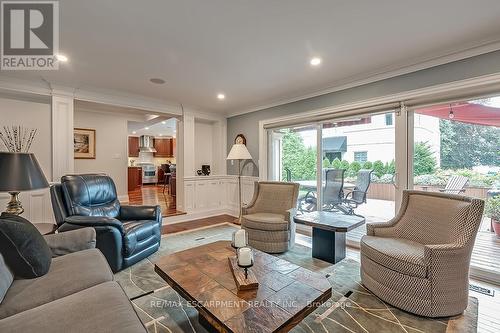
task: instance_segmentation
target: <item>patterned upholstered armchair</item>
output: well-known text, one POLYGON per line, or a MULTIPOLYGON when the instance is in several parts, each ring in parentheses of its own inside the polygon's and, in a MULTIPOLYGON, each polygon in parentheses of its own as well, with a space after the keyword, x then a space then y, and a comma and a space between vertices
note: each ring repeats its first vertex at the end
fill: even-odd
POLYGON ((295 225, 293 218, 297 202, 299 188, 299 184, 288 182, 272 182, 256 182, 253 199, 247 206, 242 209, 242 228, 247 231, 250 246, 268 253, 281 253, 285 252, 294 244, 295 238, 295 225))
POLYGON ((482 200, 457 195, 419 191, 405 191, 400 210, 396 217, 387 223, 367 224, 367 235, 361 239, 361 273, 362 283, 377 296, 388 303, 409 312, 424 316, 437 317, 457 315, 466 309, 468 302, 468 278, 470 259, 477 231, 481 222, 484 204, 482 200))

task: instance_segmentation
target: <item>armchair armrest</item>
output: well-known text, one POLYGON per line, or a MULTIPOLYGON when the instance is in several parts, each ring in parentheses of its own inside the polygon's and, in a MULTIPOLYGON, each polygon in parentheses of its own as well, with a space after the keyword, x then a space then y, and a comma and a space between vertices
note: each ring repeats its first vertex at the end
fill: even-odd
POLYGON ((451 259, 457 257, 462 257, 466 253, 468 249, 460 244, 454 243, 450 243, 446 244, 440 244, 424 245, 424 259, 427 264, 434 260, 442 258, 446 258, 451 259))
POLYGON ((159 205, 153 206, 134 206, 122 205, 120 209, 120 219, 125 221, 130 220, 150 220, 161 221, 162 218, 161 213, 161 209, 159 205))
POLYGON ((399 220, 398 216, 386 222, 378 223, 367 223, 366 226, 367 231, 367 235, 372 236, 378 236, 387 237, 396 236, 396 225, 399 220))
POLYGON ((441 244, 437 245, 424 245, 424 262, 427 267, 427 275, 432 283, 432 289, 437 292, 445 295, 447 294, 460 292, 467 293, 469 285, 468 274, 472 249, 470 246, 463 246, 459 244, 441 244))
POLYGON ((119 230, 121 234, 124 234, 124 229, 122 223, 118 220, 114 218, 101 216, 79 216, 75 215, 66 218, 64 224, 67 224, 75 226, 84 227, 111 227, 115 228, 119 230))
POLYGON ((55 234, 45 235, 44 238, 52 252, 52 256, 55 257, 60 256, 79 251, 95 248, 96 244, 96 233, 94 228, 83 228, 55 234))

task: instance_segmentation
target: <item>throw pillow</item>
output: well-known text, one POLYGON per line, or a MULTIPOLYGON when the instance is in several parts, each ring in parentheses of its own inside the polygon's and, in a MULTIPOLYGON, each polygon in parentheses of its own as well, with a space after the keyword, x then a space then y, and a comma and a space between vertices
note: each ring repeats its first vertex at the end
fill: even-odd
POLYGON ((5 263, 2 255, 0 252, 0 305, 3 300, 4 297, 13 281, 13 276, 10 270, 5 263))
POLYGON ((2 213, 0 217, 0 250, 8 267, 10 268, 15 276, 21 278, 34 278, 42 276, 46 274, 50 268, 52 253, 43 237, 33 224, 22 217, 6 213, 2 213))

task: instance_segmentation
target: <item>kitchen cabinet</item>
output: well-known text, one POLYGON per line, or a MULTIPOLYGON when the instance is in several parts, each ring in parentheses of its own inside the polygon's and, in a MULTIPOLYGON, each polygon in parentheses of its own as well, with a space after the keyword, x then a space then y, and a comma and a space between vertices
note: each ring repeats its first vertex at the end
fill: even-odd
POLYGON ((154 154, 155 157, 173 157, 173 153, 172 140, 171 138, 159 139, 161 138, 155 138, 154 141, 154 148, 157 150, 154 154))
POLYGON ((139 157, 139 137, 129 136, 128 139, 128 156, 131 157, 139 157))
POLYGON ((133 191, 141 187, 142 183, 142 168, 140 167, 128 167, 128 192, 133 191))

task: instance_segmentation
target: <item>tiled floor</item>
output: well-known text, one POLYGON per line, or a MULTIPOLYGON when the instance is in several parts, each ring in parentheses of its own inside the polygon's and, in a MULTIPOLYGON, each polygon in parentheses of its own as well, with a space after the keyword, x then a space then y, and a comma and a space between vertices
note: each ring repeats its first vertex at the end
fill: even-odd
POLYGON ((134 191, 128 192, 129 200, 129 205, 160 205, 162 211, 163 217, 179 215, 186 213, 176 210, 176 206, 175 197, 171 196, 167 191, 163 192, 163 185, 143 185, 142 187, 134 191))

